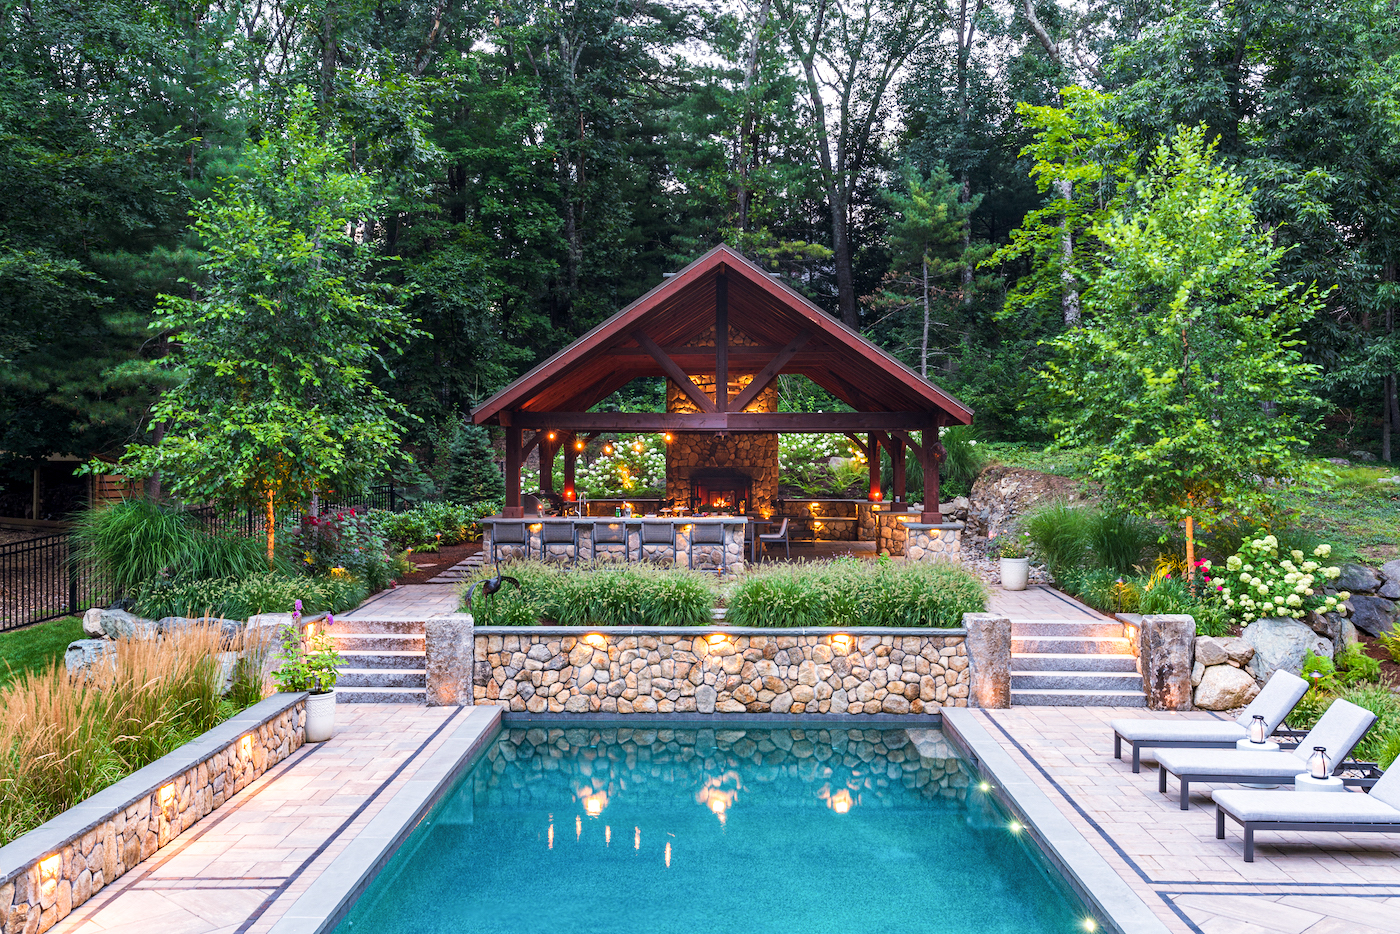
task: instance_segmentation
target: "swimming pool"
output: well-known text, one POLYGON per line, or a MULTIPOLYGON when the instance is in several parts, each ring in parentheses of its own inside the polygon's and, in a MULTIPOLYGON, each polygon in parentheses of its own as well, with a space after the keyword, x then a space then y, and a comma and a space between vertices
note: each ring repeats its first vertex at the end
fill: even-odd
POLYGON ((936 730, 607 727, 506 728, 406 841, 336 929, 341 934, 485 934, 499 932, 670 934, 731 931, 753 934, 918 931, 1034 934, 1085 931, 1087 914, 936 730))

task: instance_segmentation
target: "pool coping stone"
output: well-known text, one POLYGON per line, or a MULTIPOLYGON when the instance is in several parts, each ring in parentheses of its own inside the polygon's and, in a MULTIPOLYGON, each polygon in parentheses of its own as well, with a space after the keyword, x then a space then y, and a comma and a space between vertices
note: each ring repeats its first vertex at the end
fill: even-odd
POLYGON ((993 794, 1028 830, 1041 849, 1105 927, 1120 934, 1169 934, 1169 929, 1094 848, 980 723, 969 708, 948 708, 943 711, 943 732, 993 785, 993 794))
POLYGON ((496 737, 502 727, 503 711, 498 707, 461 707, 467 714, 442 744, 425 759, 414 774, 358 834, 349 839, 345 847, 270 929, 268 934, 327 934, 341 922, 354 903, 440 798, 476 760, 478 754, 496 737))

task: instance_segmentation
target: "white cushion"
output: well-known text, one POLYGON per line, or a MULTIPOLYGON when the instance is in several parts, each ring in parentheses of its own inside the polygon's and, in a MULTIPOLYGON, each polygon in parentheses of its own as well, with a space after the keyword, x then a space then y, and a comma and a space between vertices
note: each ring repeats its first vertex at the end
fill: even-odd
POLYGON ((1325 793, 1227 789, 1213 792, 1213 802, 1229 814, 1246 821, 1385 823, 1400 825, 1400 811, 1366 794, 1352 793, 1325 793))
POLYGON ((1292 752, 1280 751, 1267 752, 1229 749, 1162 749, 1157 752, 1157 762, 1173 775, 1216 775, 1237 777, 1241 780, 1267 778, 1291 781, 1294 775, 1306 770, 1306 762, 1292 752))
POLYGON ((1264 717, 1269 733, 1274 732, 1307 691, 1309 686, 1306 680, 1283 669, 1277 669, 1261 691, 1242 712, 1235 722, 1247 728, 1256 714, 1264 717))
POLYGON ((1114 719, 1110 724, 1115 733, 1130 741, 1199 742, 1233 742, 1246 737, 1247 730, 1235 722, 1227 721, 1192 719, 1160 720, 1146 719, 1114 719))

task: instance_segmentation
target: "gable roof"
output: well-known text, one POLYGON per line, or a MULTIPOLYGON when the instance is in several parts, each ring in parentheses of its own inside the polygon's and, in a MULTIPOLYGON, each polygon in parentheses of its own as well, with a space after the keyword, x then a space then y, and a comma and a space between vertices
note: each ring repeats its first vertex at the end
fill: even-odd
POLYGON ((804 375, 858 412, 941 412, 949 423, 970 424, 973 412, 965 405, 832 317, 729 247, 721 244, 480 404, 471 415, 476 424, 500 424, 502 412, 584 412, 635 378, 667 375, 663 367, 635 336, 639 333, 654 342, 687 374, 715 373, 714 333, 721 276, 727 293, 728 371, 731 376, 760 373, 779 354, 806 335, 778 372, 804 375))

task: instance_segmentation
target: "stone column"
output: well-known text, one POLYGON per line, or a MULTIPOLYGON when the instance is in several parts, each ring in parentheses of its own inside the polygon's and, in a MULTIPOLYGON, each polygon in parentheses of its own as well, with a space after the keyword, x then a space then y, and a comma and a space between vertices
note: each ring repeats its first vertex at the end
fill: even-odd
POLYGON ((1145 615, 1141 621, 1140 650, 1139 661, 1149 708, 1161 710, 1192 710, 1192 695, 1191 674, 1194 658, 1195 621, 1190 615, 1145 615))
POLYGON ((963 615, 963 623, 967 631, 966 643, 970 674, 969 706, 985 708, 1003 709, 1011 707, 1010 684, 1011 637, 1011 621, 1007 618, 985 613, 971 613, 963 615))
POLYGON ((474 646, 474 628, 472 614, 456 613, 430 617, 425 624, 426 706, 471 706, 473 702, 474 646))

